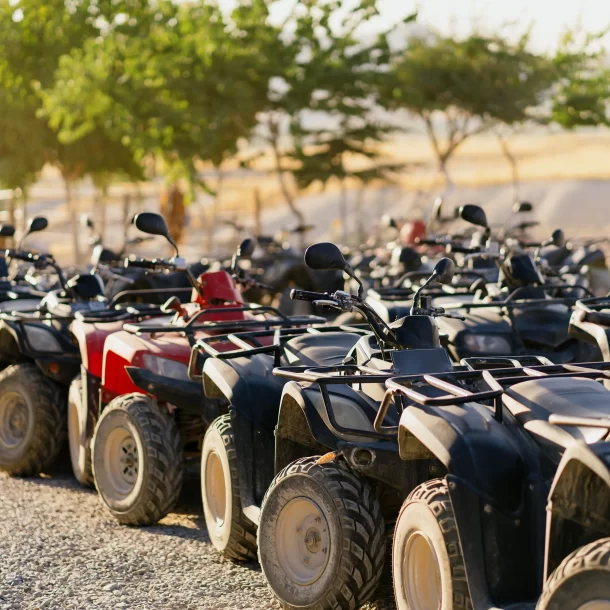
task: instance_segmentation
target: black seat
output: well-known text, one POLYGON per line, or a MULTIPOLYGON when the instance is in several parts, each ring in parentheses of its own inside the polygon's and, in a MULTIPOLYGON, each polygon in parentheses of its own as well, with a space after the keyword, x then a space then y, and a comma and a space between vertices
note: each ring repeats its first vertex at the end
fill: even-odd
POLYGON ((553 414, 579 417, 602 418, 610 418, 610 392, 599 383, 590 379, 570 377, 564 378, 549 378, 541 377, 516 384, 508 388, 504 395, 504 404, 514 416, 540 444, 562 450, 578 440, 593 443, 605 439, 608 434, 608 428, 558 426, 549 423, 549 417, 553 414))
POLYGON ((292 338, 286 344, 285 348, 288 361, 292 364, 300 364, 306 366, 329 366, 340 365, 351 348, 357 343, 361 336, 355 333, 339 332, 324 332, 315 334, 309 333, 292 338))

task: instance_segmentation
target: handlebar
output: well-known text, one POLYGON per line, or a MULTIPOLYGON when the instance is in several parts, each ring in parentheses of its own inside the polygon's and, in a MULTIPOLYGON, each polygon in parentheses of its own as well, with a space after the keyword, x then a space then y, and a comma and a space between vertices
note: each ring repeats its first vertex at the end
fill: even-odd
POLYGON ((327 293, 321 293, 303 290, 293 289, 290 294, 290 298, 293 300, 297 300, 308 301, 312 302, 318 300, 328 300, 331 296, 327 293))
POLYGON ((140 260, 126 258, 124 261, 124 268, 136 268, 151 269, 155 269, 157 265, 151 261, 143 259, 138 259, 140 260))
POLYGON ((480 248, 470 248, 452 244, 447 244, 447 252, 450 253, 475 254, 480 252, 480 248))

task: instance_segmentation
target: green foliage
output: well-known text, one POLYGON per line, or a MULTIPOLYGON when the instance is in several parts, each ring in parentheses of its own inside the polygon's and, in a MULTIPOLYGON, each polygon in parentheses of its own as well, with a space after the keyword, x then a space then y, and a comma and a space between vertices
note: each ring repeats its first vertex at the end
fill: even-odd
POLYGON ((553 95, 551 111, 548 120, 568 129, 584 126, 592 127, 610 124, 608 113, 608 102, 610 98, 610 71, 604 64, 604 52, 598 43, 608 30, 582 36, 576 31, 569 30, 563 36, 554 60, 558 76, 558 81, 553 95))
POLYGON ((171 178, 183 177, 197 181, 197 161, 210 161, 216 165, 235 152, 240 138, 246 138, 256 122, 256 113, 266 97, 266 81, 260 78, 260 66, 267 62, 257 51, 257 39, 261 29, 266 33, 265 20, 259 21, 266 10, 264 1, 250 3, 252 13, 240 5, 228 21, 213 3, 179 5, 163 0, 158 3, 127 4, 121 18, 101 37, 88 40, 83 47, 62 58, 54 87, 45 97, 45 107, 63 142, 75 142, 102 127, 111 136, 136 152, 138 160, 150 155, 163 159, 171 178))
POLYGON ((556 68, 552 60, 529 50, 529 31, 514 42, 500 34, 490 36, 474 33, 463 40, 431 33, 428 37, 410 40, 403 56, 393 64, 391 90, 385 92, 388 108, 406 109, 423 120, 442 171, 446 171, 446 162, 460 145, 468 138, 500 124, 513 125, 535 118, 535 111, 546 98, 557 77, 556 68))

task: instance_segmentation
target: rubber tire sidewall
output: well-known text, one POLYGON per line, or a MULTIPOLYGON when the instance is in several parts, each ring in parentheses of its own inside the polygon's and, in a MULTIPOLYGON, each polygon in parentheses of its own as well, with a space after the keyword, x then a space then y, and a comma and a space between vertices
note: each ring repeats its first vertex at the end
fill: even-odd
POLYGON ((221 552, 225 551, 229 545, 233 520, 233 486, 228 455, 221 435, 216 427, 212 426, 207 431, 203 441, 201 460, 201 480, 203 511, 209 536, 214 547, 221 552), (225 498, 226 505, 224 522, 221 527, 216 523, 207 503, 206 484, 206 472, 207 460, 213 451, 219 457, 222 467, 226 493, 225 498))
POLYGON ((0 372, 0 393, 13 392, 19 394, 27 406, 28 412, 28 427, 25 437, 17 448, 0 452, 0 469, 14 476, 30 476, 45 472, 52 466, 64 445, 66 432, 66 410, 65 394, 62 388, 54 381, 45 377, 35 364, 22 364, 11 366, 0 372), (43 393, 36 384, 46 384, 49 390, 43 393), (45 398, 50 398, 52 404, 40 402, 45 398))
POLYGON ((543 593, 535 610, 575 610, 589 602, 599 600, 610 601, 610 538, 605 538, 580 548, 568 555, 551 575, 545 585, 543 593), (592 561, 587 561, 588 557, 592 557, 592 561))
POLYGON ((311 476, 296 474, 281 480, 279 484, 268 491, 264 504, 258 531, 259 556, 265 564, 264 573, 273 591, 284 590, 290 591, 292 602, 282 599, 281 601, 291 607, 311 608, 324 599, 326 592, 333 586, 341 567, 341 558, 343 546, 343 533, 338 513, 330 496, 311 476), (276 527, 281 510, 291 499, 305 497, 315 502, 323 513, 328 523, 331 543, 327 566, 333 566, 333 570, 328 570, 312 585, 301 587, 289 579, 280 565, 276 549, 276 527), (307 595, 303 594, 306 589, 307 595))
POLYGON ((94 487, 91 459, 91 439, 87 438, 85 444, 81 444, 81 411, 83 403, 82 399, 83 391, 82 377, 79 373, 73 380, 69 388, 68 403, 68 417, 67 424, 70 459, 74 476, 81 485, 88 487, 94 487), (78 423, 78 428, 74 430, 72 424, 73 420, 72 415, 72 410, 76 410, 76 414, 78 423), (72 454, 77 452, 77 456, 72 454))
POLYGON ((438 522, 430 508, 422 503, 416 501, 408 504, 401 512, 395 528, 392 556, 392 572, 394 576, 395 597, 398 610, 412 610, 407 603, 401 579, 396 578, 398 574, 402 575, 406 544, 411 534, 418 532, 423 533, 432 544, 438 560, 441 579, 442 610, 453 610, 453 593, 451 567, 443 535, 438 522))

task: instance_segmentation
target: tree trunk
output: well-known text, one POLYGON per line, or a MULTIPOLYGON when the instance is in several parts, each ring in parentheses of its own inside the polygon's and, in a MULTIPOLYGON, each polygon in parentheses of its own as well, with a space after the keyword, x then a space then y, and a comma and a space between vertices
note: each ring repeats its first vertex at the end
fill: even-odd
POLYGON ((81 261, 80 242, 79 236, 80 230, 78 218, 78 203, 73 194, 73 185, 71 179, 64 178, 65 193, 66 201, 69 211, 70 220, 72 235, 73 253, 74 263, 77 264, 81 261))
POLYGON ((123 196, 123 244, 127 243, 128 233, 128 228, 130 223, 131 197, 130 193, 125 193, 123 196))
POLYGON ((498 133, 496 135, 498 139, 501 150, 511 167, 512 184, 513 192, 513 201, 516 202, 520 200, 520 185, 517 160, 510 150, 508 143, 504 137, 498 133))
POLYGON ((254 233, 255 237, 259 237, 262 233, 262 220, 261 216, 262 212, 262 203, 259 189, 255 187, 254 192, 254 233))
POLYGON ((108 188, 105 184, 99 191, 99 205, 97 211, 97 220, 99 224, 99 228, 98 232, 101 238, 102 245, 106 243, 107 214, 108 196, 108 188))
POLYGON ((445 198, 453 192, 455 188, 455 184, 451 178, 448 169, 447 164, 448 158, 439 158, 439 172, 442 174, 445 181, 445 189, 441 196, 445 198))
POLYGON ((214 252, 214 237, 217 227, 223 182, 223 175, 219 167, 217 170, 217 181, 215 194, 211 206, 211 210, 207 222, 207 253, 208 257, 212 257, 214 252))
POLYGON ((342 244, 346 246, 347 238, 347 218, 348 214, 347 203, 347 191, 345 187, 345 183, 343 179, 341 182, 340 199, 340 208, 341 230, 341 236, 342 244))
POLYGON ((366 237, 365 232, 363 218, 363 205, 366 192, 365 186, 362 185, 357 194, 356 199, 356 211, 357 233, 358 243, 362 244, 366 241, 366 237))
MULTIPOLYGON (((296 220, 298 225, 303 225, 305 221, 303 213, 298 208, 288 186, 281 163, 281 158, 278 145, 277 136, 273 135, 270 140, 274 156, 275 166, 281 190, 284 198, 288 206, 296 220)), ((299 232, 302 248, 304 244, 304 232, 299 232)))

